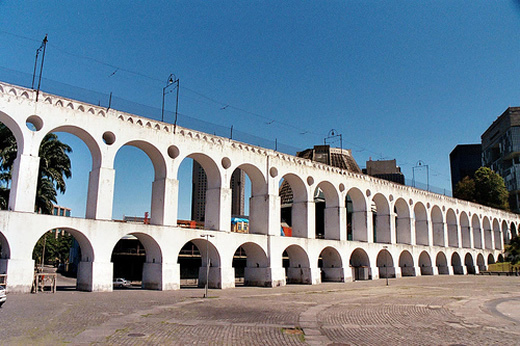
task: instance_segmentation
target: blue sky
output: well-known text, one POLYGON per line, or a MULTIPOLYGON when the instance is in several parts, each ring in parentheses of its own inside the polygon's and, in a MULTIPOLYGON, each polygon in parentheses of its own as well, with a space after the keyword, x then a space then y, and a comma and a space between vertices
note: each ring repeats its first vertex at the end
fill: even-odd
MULTIPOLYGON (((477 143, 487 127, 509 106, 520 106, 520 5, 514 1, 369 1, 73 1, 0 1, 0 80, 24 79, 32 73, 35 52, 46 33, 49 37, 43 77, 49 80, 128 100, 160 109, 163 87, 169 74, 174 73, 181 81, 179 112, 185 120, 189 117, 254 135, 302 149, 321 143, 332 128, 343 135, 343 146, 350 149, 361 167, 369 159, 396 159, 408 179, 412 179, 412 168, 420 160, 430 167, 430 185, 450 190, 449 153, 458 143, 477 143)), ((117 179, 114 216, 141 215, 149 209, 149 197, 153 176, 151 165, 144 164, 143 173, 133 170, 135 160, 148 164, 145 154, 126 147, 116 158, 117 179), (127 190, 128 182, 143 181, 143 186, 127 190)), ((74 177, 60 203, 73 207, 73 215, 83 216, 89 164, 85 146, 69 136, 63 136, 74 148, 74 177)), ((173 96, 167 95, 166 109, 174 110, 173 96)), ((417 181, 426 182, 426 174, 417 171, 417 181)), ((181 209, 181 217, 188 218, 189 212, 181 209)))

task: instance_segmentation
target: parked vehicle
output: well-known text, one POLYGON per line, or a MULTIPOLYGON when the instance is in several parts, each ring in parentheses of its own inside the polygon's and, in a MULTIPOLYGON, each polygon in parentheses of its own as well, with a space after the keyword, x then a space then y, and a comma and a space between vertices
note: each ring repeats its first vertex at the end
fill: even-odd
POLYGON ((124 287, 128 287, 130 286, 130 282, 127 280, 123 278, 115 278, 113 281, 113 286, 116 287, 120 288, 124 287))
POLYGON ((0 308, 6 301, 6 292, 4 287, 2 286, 0 286, 0 308))

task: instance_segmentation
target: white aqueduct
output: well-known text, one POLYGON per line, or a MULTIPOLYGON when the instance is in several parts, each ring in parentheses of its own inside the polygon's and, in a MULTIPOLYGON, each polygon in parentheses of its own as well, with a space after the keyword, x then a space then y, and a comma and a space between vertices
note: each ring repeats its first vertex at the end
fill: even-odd
MULTIPOLYGON (((497 260, 507 242, 518 230, 520 217, 515 214, 397 184, 224 138, 179 127, 174 131, 173 125, 40 92, 38 103, 35 91, 0 82, 0 121, 10 129, 16 138, 18 153, 13 169, 8 211, 0 211, 0 273, 7 273, 7 290, 22 292, 30 291, 34 270, 33 249, 39 238, 51 229, 65 229, 80 243, 82 256, 78 271, 77 289, 89 291, 111 291, 113 274, 111 255, 115 245, 125 235, 135 235, 145 247, 146 257, 142 275, 143 288, 162 290, 178 289, 180 284, 179 251, 190 240, 201 249, 210 248, 209 287, 228 288, 235 286, 235 274, 232 262, 235 251, 241 246, 246 252, 245 284, 273 287, 290 283, 318 284, 323 280, 344 282, 359 278, 478 273, 497 260), (39 163, 38 151, 41 141, 48 132, 68 132, 78 137, 87 145, 92 158, 85 219, 36 214, 34 209, 39 163), (153 164, 155 177, 152 188, 151 225, 112 222, 112 207, 116 172, 113 165, 118 150, 127 144, 144 150, 153 164), (178 169, 184 158, 192 158, 201 164, 208 177, 204 231, 177 227, 178 169), (244 170, 251 180, 250 234, 230 233, 231 209, 230 176, 237 167, 244 170), (289 182, 293 192, 292 221, 293 237, 280 236, 280 204, 279 189, 282 178, 289 182), (325 239, 315 239, 315 212, 313 192, 320 187, 325 197, 325 239), (353 202, 353 213, 347 213, 346 204, 347 194, 353 202), (352 224, 352 239, 347 241, 347 222, 352 224), (283 252, 288 254, 290 265, 283 267, 283 252), (215 236, 201 239, 201 233, 215 236)), ((202 267, 199 276, 199 283, 206 283, 206 268, 202 267)), ((201 251, 205 267, 207 253, 201 251)))

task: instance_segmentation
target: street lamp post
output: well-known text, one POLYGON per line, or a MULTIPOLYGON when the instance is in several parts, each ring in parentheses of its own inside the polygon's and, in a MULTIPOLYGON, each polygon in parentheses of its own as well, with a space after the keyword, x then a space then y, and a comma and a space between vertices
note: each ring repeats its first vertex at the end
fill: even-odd
POLYGON ((166 91, 170 86, 175 84, 177 89, 176 104, 175 119, 174 124, 176 127, 177 119, 178 104, 179 92, 179 80, 174 74, 170 74, 167 80, 166 86, 163 88, 162 95, 162 102, 161 117, 161 121, 164 121, 164 106, 166 91))
POLYGON ((203 234, 199 236, 206 239, 206 274, 205 291, 204 298, 208 298, 208 292, 209 274, 210 261, 209 254, 209 239, 210 237, 214 237, 214 235, 207 234, 203 234))

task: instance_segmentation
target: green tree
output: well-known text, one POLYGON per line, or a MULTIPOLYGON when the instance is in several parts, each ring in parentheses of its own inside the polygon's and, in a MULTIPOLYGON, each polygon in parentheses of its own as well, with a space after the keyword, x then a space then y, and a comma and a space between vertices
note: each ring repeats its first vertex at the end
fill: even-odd
MULTIPOLYGON (((61 142, 55 134, 51 133, 45 136, 39 150, 40 163, 38 175, 37 189, 35 205, 35 210, 45 214, 52 214, 53 210, 53 203, 57 203, 57 192, 64 193, 66 189, 65 179, 71 177, 71 163, 68 154, 73 151, 70 146, 61 142)), ((5 125, 0 123, 0 208, 6 209, 8 202, 12 168, 17 155, 17 148, 16 141, 13 134, 5 125)))
POLYGON ((458 182, 455 188, 454 195, 454 197, 465 200, 473 202, 475 202, 475 182, 473 179, 468 176, 467 176, 462 179, 462 180, 458 182))
POLYGON ((509 209, 509 204, 508 202, 509 194, 506 188, 503 178, 488 167, 480 167, 475 173, 474 178, 466 177, 455 186, 454 197, 474 202, 495 208, 507 210, 509 209))
POLYGON ((520 236, 516 236, 511 239, 509 244, 505 246, 505 249, 506 261, 510 262, 514 265, 515 264, 520 263, 520 236))
POLYGON ((507 210, 509 209, 509 202, 508 204, 509 193, 505 187, 505 183, 502 177, 488 167, 480 167, 475 173, 475 198, 476 202, 485 205, 496 208, 507 210))

